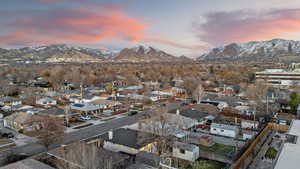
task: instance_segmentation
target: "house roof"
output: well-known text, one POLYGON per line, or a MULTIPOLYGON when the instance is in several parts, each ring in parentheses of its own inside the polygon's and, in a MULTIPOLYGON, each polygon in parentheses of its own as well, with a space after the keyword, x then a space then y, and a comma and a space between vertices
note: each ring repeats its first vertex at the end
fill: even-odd
POLYGON ((236 106, 240 105, 237 103, 243 101, 238 97, 233 96, 229 96, 214 94, 210 93, 208 94, 201 99, 204 100, 218 101, 222 101, 226 102, 229 106, 236 106))
POLYGON ((39 114, 52 115, 58 116, 61 115, 65 115, 65 110, 57 108, 50 108, 52 109, 48 109, 42 110, 38 112, 39 114))
POLYGON ((152 134, 142 132, 134 130, 124 128, 120 128, 113 131, 113 137, 110 141, 109 136, 109 135, 110 134, 106 133, 100 136, 100 138, 113 143, 122 145, 133 148, 138 149, 142 148, 143 147, 148 144, 152 143, 154 140, 154 138, 152 134), (148 139, 143 139, 145 138, 150 138, 148 139))
POLYGON ((7 103, 13 102, 20 101, 20 99, 12 97, 7 97, 9 96, 5 97, 0 97, 0 102, 7 103))
POLYGON ((216 128, 227 130, 237 130, 238 128, 238 126, 223 124, 217 123, 213 123, 212 122, 211 127, 216 128))
POLYGON ((204 117, 208 116, 208 113, 197 111, 199 110, 189 109, 185 109, 183 110, 179 110, 180 114, 180 115, 194 119, 199 120, 203 119, 204 117))
POLYGON ((196 145, 184 143, 182 142, 177 142, 177 141, 173 143, 173 147, 179 148, 184 150, 191 151, 195 150, 197 147, 196 145))
POLYGON ((51 167, 50 166, 36 160, 32 159, 28 159, 20 161, 19 161, 8 165, 3 167, 0 167, 0 169, 53 169, 55 168, 51 167))
POLYGON ((53 154, 68 161, 70 161, 76 164, 89 168, 89 166, 92 166, 96 168, 105 168, 107 164, 112 163, 111 165, 114 166, 118 166, 118 165, 123 163, 123 161, 127 161, 130 157, 129 155, 122 153, 115 152, 105 149, 101 147, 98 147, 93 144, 87 144, 83 142, 79 142, 81 143, 74 143, 63 148, 57 149, 51 151, 49 152, 53 154), (72 156, 73 152, 76 155, 72 156), (86 159, 91 159, 87 161, 86 160, 86 159))
POLYGON ((84 111, 92 111, 96 110, 101 109, 101 107, 96 105, 86 104, 71 104, 71 109, 75 110, 84 111))
POLYGON ((104 105, 114 106, 122 103, 119 103, 121 102, 110 100, 101 99, 97 99, 91 102, 90 103, 90 104, 97 105, 106 106, 104 105))
MULTIPOLYGON (((181 114, 188 117, 195 117, 204 118, 201 116, 207 116, 209 114, 217 114, 219 111, 219 109, 215 106, 207 104, 196 104, 194 105, 190 105, 179 108, 181 114)), ((176 113, 176 109, 172 109, 171 111, 170 109, 170 113, 176 113)))
POLYGON ((55 101, 55 100, 49 97, 45 97, 38 100, 39 101, 44 102, 48 102, 51 101, 49 102, 55 101))

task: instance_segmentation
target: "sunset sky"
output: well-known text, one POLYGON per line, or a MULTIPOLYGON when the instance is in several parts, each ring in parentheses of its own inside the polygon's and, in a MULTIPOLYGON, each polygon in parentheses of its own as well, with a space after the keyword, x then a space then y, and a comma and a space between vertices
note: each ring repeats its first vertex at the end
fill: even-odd
POLYGON ((119 49, 126 47, 131 47, 140 43, 147 44, 175 55, 197 56, 210 48, 226 44, 232 42, 244 42, 256 40, 268 40, 274 38, 279 38, 300 40, 300 0, 1 0, 0 11, 0 47, 7 48, 63 43, 96 48, 119 49))

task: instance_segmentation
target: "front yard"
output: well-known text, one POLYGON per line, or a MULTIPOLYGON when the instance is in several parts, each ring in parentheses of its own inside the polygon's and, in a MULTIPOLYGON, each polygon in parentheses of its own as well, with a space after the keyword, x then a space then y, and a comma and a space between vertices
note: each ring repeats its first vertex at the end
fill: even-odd
POLYGON ((218 154, 224 155, 226 156, 230 156, 234 154, 235 148, 234 146, 230 146, 222 144, 216 143, 213 146, 209 147, 200 145, 199 147, 201 152, 201 150, 202 150, 214 152, 218 154))

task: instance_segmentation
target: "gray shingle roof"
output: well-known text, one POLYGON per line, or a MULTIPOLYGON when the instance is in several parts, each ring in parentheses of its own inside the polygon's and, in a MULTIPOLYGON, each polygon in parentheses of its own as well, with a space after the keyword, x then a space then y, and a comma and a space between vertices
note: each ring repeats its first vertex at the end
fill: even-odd
POLYGON ((36 160, 32 159, 28 159, 20 161, 19 161, 15 163, 13 163, 3 167, 0 167, 0 169, 54 169, 54 168, 50 166, 36 160))

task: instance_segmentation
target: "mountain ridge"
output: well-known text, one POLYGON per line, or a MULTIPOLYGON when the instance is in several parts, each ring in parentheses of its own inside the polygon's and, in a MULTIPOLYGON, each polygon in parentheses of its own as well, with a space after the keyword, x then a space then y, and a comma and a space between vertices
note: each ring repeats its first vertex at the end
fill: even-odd
POLYGON ((214 62, 215 61, 220 62, 225 61, 223 62, 230 61, 282 61, 283 56, 300 56, 300 41, 280 39, 271 39, 273 40, 259 41, 252 41, 244 43, 231 43, 218 47, 212 49, 208 52, 204 54, 197 58, 197 60, 202 61, 210 61, 214 62))

